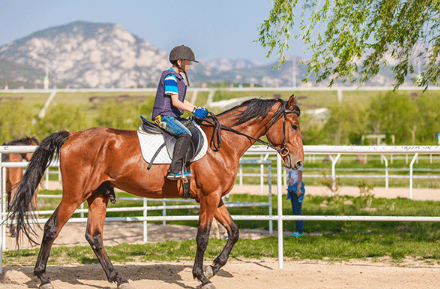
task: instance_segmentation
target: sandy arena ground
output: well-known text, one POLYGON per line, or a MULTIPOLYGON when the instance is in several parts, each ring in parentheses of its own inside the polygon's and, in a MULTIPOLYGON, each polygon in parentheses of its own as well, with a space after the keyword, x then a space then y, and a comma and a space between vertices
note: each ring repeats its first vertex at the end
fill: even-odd
MULTIPOLYGON (((284 262, 284 268, 279 270, 277 260, 247 260, 231 259, 211 280, 217 289, 280 288, 305 288, 312 289, 333 288, 337 289, 346 288, 374 289, 403 288, 440 288, 440 268, 423 266, 415 267, 398 267, 379 263, 361 262, 339 263, 312 262, 308 261, 290 262, 284 262)), ((184 288, 197 288, 201 283, 192 278, 192 262, 175 262, 116 264, 116 269, 129 280, 133 288, 163 289, 184 288)), ((63 289, 84 288, 116 288, 116 284, 111 284, 106 281, 103 271, 99 265, 72 265, 68 266, 48 266, 47 271, 55 288, 63 289)), ((32 275, 33 267, 6 267, 0 284, 0 288, 37 288, 39 281, 32 275)))
MULTIPOLYGON (((277 259, 253 260, 232 258, 212 280, 216 288, 235 288, 363 288, 367 289, 378 288, 440 288, 440 266, 429 265, 410 260, 398 265, 385 261, 381 262, 359 261, 336 263, 306 260, 298 261, 284 261, 284 269, 278 269, 277 259)), ((151 262, 115 264, 116 269, 127 279, 134 288, 198 288, 200 282, 192 278, 192 261, 180 262, 151 262)), ((108 283, 101 267, 97 264, 78 265, 74 264, 67 266, 48 266, 47 272, 55 287, 60 289, 87 288, 116 288, 115 284, 108 283)), ((106 245, 113 245, 123 243, 143 243, 142 224, 138 223, 119 224, 110 223, 105 225, 104 236, 106 245), (123 224, 124 230, 120 229, 123 224)), ((32 275, 33 266, 5 266, 0 277, 0 288, 38 288, 39 280, 32 275)), ((157 242, 173 240, 195 239, 196 228, 172 225, 164 226, 148 225, 148 242, 157 242)), ((88 245, 84 237, 85 224, 77 223, 68 223, 54 244, 58 246, 88 245)), ((396 197, 409 197, 409 189, 388 189, 374 188, 375 197, 397 198, 396 197)), ((414 189, 413 199, 440 199, 440 190, 428 189, 414 189)), ((270 235, 266 230, 240 230, 241 238, 259 238, 270 235)), ((259 186, 236 186, 233 193, 251 193, 260 194, 259 186)), ((329 191, 322 187, 308 187, 306 193, 310 195, 330 195, 329 191)), ((359 192, 358 188, 345 187, 340 194, 356 196, 359 192)), ((13 239, 8 237, 7 244, 8 248, 14 248, 13 239)), ((276 185, 272 190, 276 193, 276 185)))

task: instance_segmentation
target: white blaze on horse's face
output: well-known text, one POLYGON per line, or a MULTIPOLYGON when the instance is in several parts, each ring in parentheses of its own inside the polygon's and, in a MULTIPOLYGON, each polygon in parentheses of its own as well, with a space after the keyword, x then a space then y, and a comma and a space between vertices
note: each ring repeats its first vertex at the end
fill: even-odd
POLYGON ((299 118, 296 114, 293 113, 288 116, 286 124, 286 144, 289 150, 289 152, 287 156, 283 158, 283 164, 285 168, 299 169, 302 165, 304 161, 304 154, 302 138, 300 127, 299 118))
POLYGON ((304 161, 304 153, 299 121, 299 116, 300 112, 298 106, 297 107, 295 97, 292 95, 289 100, 285 105, 283 114, 273 126, 273 129, 268 130, 266 136, 271 143, 279 149, 278 152, 282 158, 284 167, 294 169, 299 169, 304 161))

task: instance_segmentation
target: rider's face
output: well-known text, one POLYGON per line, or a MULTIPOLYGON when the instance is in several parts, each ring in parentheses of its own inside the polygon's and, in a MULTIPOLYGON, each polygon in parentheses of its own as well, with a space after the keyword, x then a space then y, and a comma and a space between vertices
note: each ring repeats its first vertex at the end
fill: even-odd
POLYGON ((190 60, 178 60, 182 63, 180 63, 180 67, 186 72, 188 72, 190 69, 191 64, 190 60))

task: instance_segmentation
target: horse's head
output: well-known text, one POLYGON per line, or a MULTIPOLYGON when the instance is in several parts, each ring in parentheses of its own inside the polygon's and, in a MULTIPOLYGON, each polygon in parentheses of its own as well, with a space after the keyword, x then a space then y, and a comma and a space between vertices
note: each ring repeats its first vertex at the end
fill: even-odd
POLYGON ((283 159, 283 165, 287 168, 297 169, 304 163, 304 153, 299 121, 300 110, 296 103, 296 99, 293 94, 287 102, 281 103, 274 115, 272 123, 266 133, 267 138, 273 146, 279 149, 278 151, 283 159))
POLYGON ((29 143, 29 145, 34 146, 38 146, 39 144, 39 142, 37 138, 35 137, 27 137, 26 139, 29 143))
MULTIPOLYGON (((37 138, 35 137, 25 137, 27 138, 23 139, 23 144, 33 146, 38 146, 39 144, 39 142, 37 138)), ((33 155, 33 153, 27 153, 21 156, 24 158, 29 162, 33 155)))

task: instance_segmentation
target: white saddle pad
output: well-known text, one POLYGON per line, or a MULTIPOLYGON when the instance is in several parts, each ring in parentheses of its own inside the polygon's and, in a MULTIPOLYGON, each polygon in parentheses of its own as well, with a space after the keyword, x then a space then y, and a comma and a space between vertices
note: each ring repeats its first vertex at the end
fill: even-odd
MULTIPOLYGON (((148 163, 151 163, 152 158, 159 148, 165 142, 162 134, 149 134, 140 130, 137 131, 140 145, 144 160, 148 163)), ((153 161, 153 164, 171 164, 171 159, 167 151, 166 146, 163 146, 159 153, 153 161)), ((204 140, 202 149, 192 161, 196 161, 200 159, 205 155, 208 148, 208 142, 206 136, 204 132, 197 124, 193 122, 193 123, 201 132, 202 136, 204 140)))

